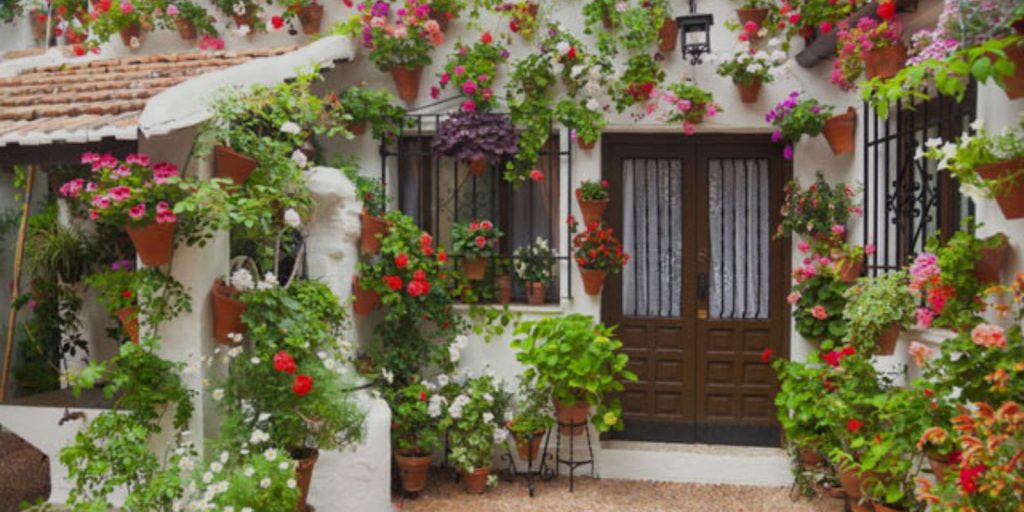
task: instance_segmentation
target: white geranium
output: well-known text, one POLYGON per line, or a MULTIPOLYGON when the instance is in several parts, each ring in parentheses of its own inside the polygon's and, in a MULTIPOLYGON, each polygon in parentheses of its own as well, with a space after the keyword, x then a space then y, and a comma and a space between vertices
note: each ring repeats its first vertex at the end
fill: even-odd
POLYGON ((489 424, 493 422, 495 417, 494 417, 493 413, 492 413, 488 411, 488 412, 483 413, 482 418, 484 422, 489 424))
POLYGON ((261 291, 275 288, 278 284, 277 276, 272 272, 267 272, 263 277, 263 278, 260 282, 256 284, 256 289, 261 291))
POLYGON ((437 378, 437 383, 439 387, 443 387, 448 385, 450 381, 450 378, 445 374, 440 374, 437 378))
POLYGON ((494 442, 499 444, 503 442, 507 439, 508 435, 508 431, 503 428, 496 428, 493 433, 493 438, 494 442))
POLYGON ((392 384, 394 379, 394 376, 392 372, 385 368, 381 370, 381 374, 387 383, 392 384))
POLYGON ((304 152, 300 149, 296 149, 291 155, 291 159, 298 167, 302 168, 306 168, 308 165, 308 158, 304 152))
POLYGON ((595 99, 592 98, 587 101, 585 105, 587 109, 594 112, 597 112, 601 110, 600 103, 595 99))
POLYGON ((301 226, 302 222, 301 218, 298 212, 292 208, 288 208, 284 213, 283 218, 285 224, 292 228, 298 228, 301 226))
POLYGON ((231 286, 236 290, 240 292, 245 292, 251 290, 254 284, 254 280, 252 274, 246 269, 242 268, 233 272, 230 276, 229 281, 231 286))
POLYGON ((224 395, 224 390, 220 388, 216 389, 212 392, 212 397, 215 401, 219 401, 223 399, 224 395))
POLYGON ((272 462, 277 459, 278 453, 276 449, 272 448, 268 448, 268 449, 264 451, 264 456, 267 460, 272 462))
POLYGON ((281 132, 294 135, 301 133, 301 127, 297 123, 290 121, 283 123, 280 129, 281 132))

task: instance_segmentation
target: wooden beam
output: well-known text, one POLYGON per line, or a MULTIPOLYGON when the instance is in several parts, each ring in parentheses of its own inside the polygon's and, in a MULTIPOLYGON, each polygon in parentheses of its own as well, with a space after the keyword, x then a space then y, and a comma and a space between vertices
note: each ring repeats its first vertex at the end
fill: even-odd
POLYGON ((25 146, 16 144, 0 147, 0 161, 5 169, 9 169, 16 165, 29 165, 44 166, 53 165, 80 164, 81 156, 84 152, 110 153, 121 158, 130 153, 138 152, 138 140, 119 140, 111 138, 106 138, 101 140, 85 143, 65 143, 49 145, 31 146, 25 146))
POLYGON ((8 322, 6 332, 6 341, 2 363, 2 375, 0 375, 0 403, 5 402, 9 378, 9 372, 13 353, 14 335, 18 309, 12 304, 20 294, 20 280, 23 262, 25 240, 27 232, 33 188, 37 169, 34 165, 28 167, 22 207, 22 213, 16 243, 12 284, 12 303, 8 313, 8 322))

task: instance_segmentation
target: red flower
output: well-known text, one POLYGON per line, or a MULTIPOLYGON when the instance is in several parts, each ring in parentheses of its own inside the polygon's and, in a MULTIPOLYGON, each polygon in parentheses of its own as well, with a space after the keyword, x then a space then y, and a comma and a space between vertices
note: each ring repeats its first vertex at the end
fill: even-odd
POLYGON ((79 57, 84 56, 86 52, 85 48, 81 45, 75 45, 73 48, 74 54, 79 57))
POLYGON ((830 351, 825 353, 821 356, 824 362, 830 366, 834 367, 838 367, 840 363, 842 357, 842 353, 837 351, 830 351))
POLYGON ((574 47, 570 47, 566 55, 567 59, 571 60, 575 59, 577 55, 576 50, 574 47))
POLYGON ((788 17, 791 24, 795 25, 798 24, 801 19, 801 17, 800 13, 794 13, 788 17))
POLYGON ((425 281, 426 279, 426 275, 425 271, 421 269, 418 269, 413 272, 413 279, 416 280, 421 281, 425 281))
POLYGON ((518 32, 519 28, 519 27, 518 23, 514 20, 510 21, 509 26, 510 31, 514 32, 518 32))
POLYGON ((407 291, 411 297, 418 297, 423 295, 429 292, 429 285, 426 281, 418 280, 414 280, 409 283, 407 287, 407 291))
POLYGON ((483 248, 485 247, 487 243, 487 239, 483 236, 477 236, 474 240, 475 246, 476 244, 479 248, 483 248))
POLYGON ((890 1, 889 2, 879 3, 877 10, 877 15, 884 20, 891 20, 894 16, 896 7, 894 2, 890 1))
POLYGON ((492 35, 488 32, 484 32, 481 37, 481 42, 485 44, 490 44, 493 40, 493 39, 492 35))
POLYGON ((961 469, 959 475, 959 485, 965 494, 972 494, 978 491, 977 480, 988 467, 984 464, 978 464, 974 466, 961 469))
POLYGON ((934 395, 934 391, 932 389, 928 388, 926 388, 923 392, 925 396, 929 396, 929 397, 934 395))
POLYGON ((761 360, 766 363, 770 361, 773 354, 773 350, 770 348, 765 348, 762 353, 761 356, 761 360))
POLYGON ((864 423, 863 421, 856 419, 849 419, 847 425, 847 429, 851 432, 855 433, 859 431, 862 427, 864 423))
POLYGON ((421 401, 427 401, 428 397, 427 398, 427 393, 424 391, 420 391, 419 398, 420 396, 421 401))
POLYGON ((126 299, 131 299, 133 296, 133 292, 130 290, 125 290, 121 292, 122 297, 126 299))
POLYGON ((383 279, 387 285, 390 289, 397 292, 401 290, 403 286, 403 282, 401 278, 402 277, 390 275, 388 276, 384 276, 383 279))
POLYGON ((425 246, 429 246, 433 243, 433 239, 431 235, 428 233, 422 233, 420 237, 420 244, 425 246))
POLYGON ((574 224, 575 223, 575 219, 574 216, 570 215, 567 218, 566 223, 570 225, 574 224))
POLYGON ((400 269, 404 269, 408 265, 409 259, 407 255, 402 253, 395 256, 394 261, 396 266, 400 269))
POLYGON ((446 254, 443 250, 442 250, 438 252, 437 257, 438 261, 442 263, 446 262, 448 258, 446 254))
POLYGON ((603 179, 601 182, 601 184, 602 188, 606 189, 609 188, 609 185, 607 180, 603 179))
POLYGON ((274 29, 280 29, 284 26, 284 21, 282 17, 278 16, 272 16, 271 19, 271 24, 274 29))
POLYGON ((282 351, 273 356, 273 366, 276 371, 285 373, 294 374, 296 370, 296 365, 294 359, 286 351, 282 351))
POLYGON ((856 354, 856 350, 851 346, 846 346, 842 348, 841 353, 844 356, 851 356, 856 354))
POLYGON ((300 397, 304 396, 312 390, 313 385, 313 381, 311 377, 307 375, 300 375, 295 376, 292 387, 293 393, 300 397))
POLYGON ((543 172, 538 169, 535 169, 530 172, 529 177, 532 181, 539 182, 543 180, 544 176, 543 172))
POLYGON ((833 25, 831 22, 827 21, 822 21, 820 24, 820 31, 824 34, 826 34, 830 33, 833 29, 833 25))

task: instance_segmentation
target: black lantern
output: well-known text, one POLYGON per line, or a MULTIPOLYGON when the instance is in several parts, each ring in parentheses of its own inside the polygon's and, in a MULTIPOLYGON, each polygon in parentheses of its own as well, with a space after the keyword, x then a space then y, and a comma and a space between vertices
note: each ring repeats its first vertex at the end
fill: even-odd
POLYGON ((681 45, 681 51, 684 59, 689 57, 691 64, 695 65, 701 63, 703 55, 711 52, 711 27, 714 23, 712 14, 696 14, 696 0, 690 0, 690 15, 681 16, 676 19, 680 31, 681 45))

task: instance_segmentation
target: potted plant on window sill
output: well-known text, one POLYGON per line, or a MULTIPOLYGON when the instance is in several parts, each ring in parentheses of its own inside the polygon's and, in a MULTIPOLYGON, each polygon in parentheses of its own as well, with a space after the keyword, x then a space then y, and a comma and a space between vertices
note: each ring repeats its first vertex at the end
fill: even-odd
POLYGON ((488 165, 515 155, 517 151, 518 138, 509 117, 497 114, 462 110, 453 114, 441 122, 432 141, 432 148, 435 153, 457 159, 468 163, 470 172, 474 176, 482 176, 488 165))
POLYGON ((421 382, 411 384, 396 390, 386 390, 385 395, 393 414, 391 434, 395 457, 403 489, 407 492, 420 492, 425 489, 433 453, 440 445, 438 419, 430 415, 429 405, 435 393, 421 382))
POLYGON ((715 59, 719 64, 716 71, 721 76, 730 77, 738 89, 742 102, 747 103, 757 103, 762 85, 774 81, 776 69, 786 61, 786 54, 771 44, 762 49, 753 50, 749 42, 741 42, 736 44, 733 54, 719 56, 715 59))
POLYGON ((637 376, 625 368, 630 358, 621 352, 622 343, 613 338, 614 329, 595 322, 592 317, 578 314, 519 323, 514 332, 516 337, 510 345, 517 350, 517 360, 527 367, 522 378, 537 388, 550 388, 560 429, 563 434, 578 435, 583 433, 590 408, 595 407, 593 426, 599 432, 622 428, 621 405, 618 399, 607 396, 624 390, 622 380, 636 381, 637 376))
POLYGON ((880 355, 888 356, 894 354, 897 341, 902 331, 914 325, 916 318, 916 298, 908 287, 909 279, 905 271, 883 274, 879 276, 862 278, 845 293, 847 301, 844 314, 847 319, 847 337, 856 343, 855 347, 862 353, 873 353, 876 349, 880 355))
POLYGON ((517 278, 526 286, 528 305, 543 305, 546 301, 546 291, 553 278, 553 270, 556 259, 554 251, 550 248, 549 241, 539 236, 533 244, 518 247, 513 253, 512 266, 517 278))
POLYGON ((504 441, 507 433, 499 422, 505 417, 505 408, 511 399, 494 377, 484 375, 479 377, 471 378, 462 383, 456 383, 445 388, 449 403, 448 414, 439 421, 439 428, 448 432, 451 444, 451 459, 456 468, 462 473, 466 491, 471 494, 483 494, 488 486, 496 483, 496 479, 490 476, 495 444, 504 441))
MULTIPOLYGON (((628 263, 630 256, 623 252, 621 243, 614 237, 613 229, 602 223, 591 223, 573 237, 574 256, 580 271, 584 287, 586 293, 593 296, 600 295, 604 282, 608 272, 617 273, 628 263)), ((574 221, 570 223, 570 231, 576 233, 579 225, 574 221)))
POLYGON ((497 254, 499 241, 504 234, 489 220, 455 224, 452 228, 453 249, 454 253, 463 257, 463 267, 466 277, 471 280, 483 280, 486 274, 488 261, 497 254))
POLYGON ((576 190, 575 193, 584 222, 585 226, 600 223, 604 213, 610 201, 610 196, 608 190, 608 184, 607 180, 596 181, 584 180, 576 190))

